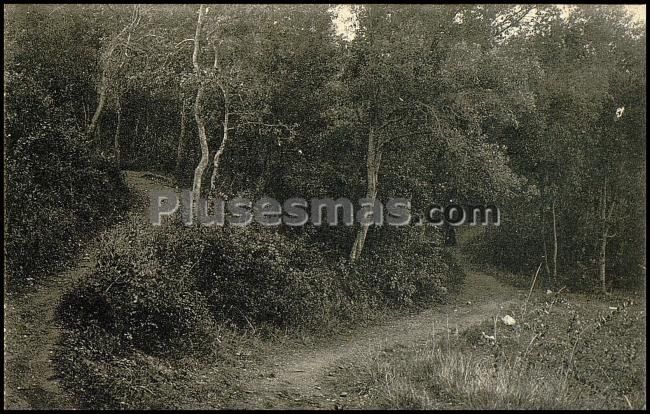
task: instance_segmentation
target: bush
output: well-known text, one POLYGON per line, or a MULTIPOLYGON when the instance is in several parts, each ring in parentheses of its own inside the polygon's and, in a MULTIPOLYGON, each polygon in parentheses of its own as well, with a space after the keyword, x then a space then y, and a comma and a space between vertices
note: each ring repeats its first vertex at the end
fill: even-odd
POLYGON ((380 295, 382 300, 391 306, 404 307, 434 303, 445 303, 449 295, 461 287, 464 279, 464 272, 447 249, 442 247, 441 235, 437 232, 433 235, 433 239, 419 237, 417 229, 387 229, 382 232, 393 234, 384 234, 378 243, 373 239, 369 239, 368 248, 361 260, 357 270, 360 275, 365 275, 373 291, 380 295), (386 239, 393 242, 386 243, 386 239))
POLYGON ((141 239, 139 232, 117 236, 105 241, 94 272, 67 295, 59 308, 60 315, 69 327, 82 328, 97 325, 112 335, 126 341, 134 347, 153 355, 183 355, 205 351, 214 343, 214 322, 209 311, 206 298, 189 283, 188 272, 180 272, 161 263, 156 259, 154 250, 141 239))
POLYGON ((38 278, 41 273, 55 269, 66 260, 70 259, 78 250, 80 240, 125 209, 128 191, 119 170, 109 159, 93 157, 76 132, 45 123, 32 134, 18 139, 7 153, 7 168, 6 221, 7 241, 5 247, 8 275, 8 288, 12 290, 25 285, 25 280, 38 278))
POLYGON ((82 408, 99 409, 162 409, 181 408, 178 399, 179 393, 187 392, 186 387, 182 385, 191 371, 191 367, 184 361, 170 361, 150 356, 143 352, 133 349, 128 342, 108 333, 98 326, 88 326, 63 337, 62 344, 64 352, 57 353, 54 360, 58 371, 63 374, 63 385, 76 393, 82 408))
POLYGON ((337 273, 328 267, 320 255, 317 244, 309 247, 302 238, 296 237, 290 239, 273 229, 250 227, 243 229, 227 227, 218 229, 202 228, 179 228, 158 233, 156 240, 156 257, 169 265, 178 268, 191 268, 191 277, 196 287, 207 297, 214 317, 240 327, 260 323, 283 327, 312 325, 321 321, 336 290, 337 273))
POLYGON ((354 267, 345 261, 333 262, 326 260, 321 253, 323 247, 303 235, 286 235, 277 230, 258 226, 217 228, 173 226, 140 229, 133 225, 132 231, 103 240, 103 250, 93 274, 69 295, 61 308, 63 318, 72 324, 87 326, 97 324, 113 334, 128 337, 136 348, 157 355, 174 350, 181 352, 203 348, 211 343, 209 332, 216 320, 236 327, 256 329, 261 326, 310 330, 341 321, 352 320, 370 308, 384 305, 402 307, 445 301, 451 285, 460 286, 463 274, 447 252, 429 243, 410 242, 398 250, 369 250, 354 267))
POLYGON ((60 317, 70 332, 58 361, 68 388, 82 391, 82 398, 88 406, 111 408, 173 407, 175 402, 158 400, 152 397, 177 381, 169 376, 184 369, 168 370, 156 360, 160 358, 181 364, 179 358, 210 355, 224 357, 232 350, 222 335, 244 330, 257 334, 274 333, 277 329, 329 333, 344 323, 357 323, 382 306, 410 306, 444 299, 446 295, 444 284, 458 282, 447 273, 458 270, 440 248, 408 244, 405 249, 422 248, 414 259, 408 260, 405 250, 394 256, 370 253, 354 266, 345 260, 333 261, 322 256, 323 246, 313 241, 308 234, 285 234, 282 229, 271 229, 257 226, 213 228, 183 226, 173 221, 161 227, 146 227, 134 220, 107 234, 101 242, 102 247, 95 270, 64 297, 58 309, 60 317), (141 386, 156 393, 142 392, 141 386))

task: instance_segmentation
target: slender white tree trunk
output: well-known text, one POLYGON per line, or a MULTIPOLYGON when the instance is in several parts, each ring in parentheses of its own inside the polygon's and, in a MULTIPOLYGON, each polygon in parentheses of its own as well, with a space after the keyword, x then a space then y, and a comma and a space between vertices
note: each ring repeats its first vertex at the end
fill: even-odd
POLYGON ((91 120, 90 124, 87 129, 86 134, 88 138, 92 138, 94 133, 95 133, 105 105, 107 94, 107 85, 108 81, 105 75, 103 73, 100 85, 99 90, 98 104, 91 120))
MULTIPOLYGON (((367 163, 367 190, 366 197, 374 202, 377 196, 378 184, 378 176, 381 160, 381 149, 377 142, 377 138, 375 134, 374 128, 371 127, 369 133, 367 163)), ((357 260, 362 254, 366 239, 369 225, 363 224, 359 229, 354 243, 351 250, 350 257, 350 261, 353 262, 357 260)))
POLYGON ((222 91, 224 100, 224 108, 223 131, 223 135, 221 144, 214 156, 213 163, 213 169, 210 184, 211 194, 216 190, 216 183, 219 172, 220 159, 224 152, 229 138, 229 118, 230 114, 229 107, 229 98, 227 90, 224 86, 220 84, 220 87, 222 91))
POLYGON ((194 49, 192 59, 194 70, 198 84, 196 97, 194 105, 195 119, 197 126, 201 150, 201 158, 194 172, 192 195, 193 201, 199 200, 201 194, 202 178, 209 161, 209 152, 207 136, 205 125, 202 115, 202 100, 204 93, 204 85, 198 60, 200 49, 200 39, 205 9, 205 5, 200 5, 194 42, 194 49))
POLYGON ((606 256, 607 238, 606 233, 603 233, 601 241, 599 256, 599 277, 601 284, 601 288, 603 293, 607 293, 606 278, 606 256))

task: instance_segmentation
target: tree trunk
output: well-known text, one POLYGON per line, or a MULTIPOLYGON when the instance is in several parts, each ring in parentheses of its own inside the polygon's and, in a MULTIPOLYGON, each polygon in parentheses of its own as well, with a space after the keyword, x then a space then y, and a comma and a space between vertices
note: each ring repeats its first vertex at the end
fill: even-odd
MULTIPOLYGON (((381 149, 377 144, 374 130, 371 126, 369 133, 367 161, 367 189, 366 198, 367 198, 374 202, 377 194, 378 174, 381 161, 381 149)), ((350 254, 350 261, 354 262, 361 256, 367 235, 369 225, 363 224, 359 229, 350 254)))
POLYGON ((602 236, 599 255, 599 279, 601 283, 601 286, 603 293, 607 293, 606 278, 606 254, 607 236, 605 231, 602 236))
MULTIPOLYGON (((262 168, 262 170, 257 182, 256 187, 256 194, 262 194, 266 189, 268 185, 268 178, 271 172, 271 161, 275 149, 272 140, 267 140, 265 151, 260 151, 262 168)), ((260 136, 262 135, 260 131, 260 136)))
POLYGON ((176 174, 178 180, 180 177, 183 157, 186 144, 186 100, 182 95, 181 99, 182 103, 181 109, 180 132, 177 150, 176 167, 176 174))
POLYGON ((542 235, 543 241, 544 261, 547 277, 551 277, 551 273, 548 261, 548 253, 545 233, 544 230, 542 235))
POLYGON ((101 126, 102 126, 101 122, 98 122, 96 128, 96 133, 98 140, 97 140, 100 144, 101 147, 103 147, 102 142, 102 135, 101 126))
POLYGON ((106 87, 107 80, 105 75, 102 75, 101 86, 100 84, 98 104, 87 130, 86 136, 91 139, 96 130, 105 105, 107 94, 107 85, 106 87))
POLYGON ((200 5, 194 42, 194 48, 192 60, 198 84, 197 92, 194 106, 195 120, 197 126, 201 149, 201 158, 194 172, 192 195, 193 204, 200 199, 202 182, 202 178, 209 161, 209 152, 206 129, 202 116, 202 99, 204 92, 204 87, 198 60, 200 49, 200 38, 205 7, 204 4, 200 5))
POLYGON ((606 179, 603 186, 602 199, 601 217, 602 229, 599 256, 599 278, 603 293, 607 294, 606 263, 606 255, 607 239, 613 236, 609 234, 610 221, 614 207, 614 202, 609 207, 609 212, 607 212, 607 182, 606 179))
POLYGON ((120 141, 120 132, 121 126, 122 112, 121 103, 119 97, 117 99, 117 122, 114 139, 114 156, 119 170, 121 164, 120 141))
MULTIPOLYGON (((99 88, 99 99, 98 104, 87 130, 86 135, 90 138, 98 127, 98 124, 104 108, 109 87, 113 80, 108 75, 111 63, 110 64, 110 59, 119 43, 120 38, 128 31, 129 35, 127 42, 127 46, 130 41, 131 31, 140 23, 140 6, 136 4, 134 11, 132 20, 117 34, 111 40, 106 51, 102 55, 100 61, 100 66, 102 70, 102 75, 99 88)), ((121 62, 120 67, 124 66, 124 61, 121 62)))
POLYGON ((138 116, 136 119, 136 123, 133 135, 137 140, 138 137, 138 133, 140 121, 140 119, 138 116))
POLYGON ((551 279, 551 273, 548 260, 548 252, 546 240, 546 236, 544 214, 544 203, 545 199, 544 182, 542 182, 541 190, 540 191, 541 197, 540 197, 542 204, 541 203, 539 214, 540 214, 541 234, 543 247, 544 261, 547 279, 551 279))
POLYGON ((220 159, 225 149, 229 136, 229 114, 230 116, 229 107, 229 97, 227 91, 223 85, 219 85, 222 91, 224 100, 224 108, 223 131, 223 136, 222 141, 219 148, 215 154, 213 161, 213 169, 210 182, 210 189, 211 193, 214 193, 216 186, 216 182, 219 172, 219 167, 220 159))
POLYGON ((202 116, 202 105, 201 101, 204 93, 204 88, 201 84, 198 89, 195 104, 195 119, 197 126, 201 149, 201 158, 194 172, 193 187, 192 194, 193 196, 193 200, 199 200, 201 195, 202 179, 204 172, 208 165, 209 161, 209 152, 206 129, 202 116))
POLYGON ((83 125, 87 128, 89 124, 88 119, 88 111, 87 106, 85 100, 83 100, 82 103, 82 110, 84 118, 84 123, 83 125))
POLYGON ((557 226, 555 208, 555 195, 552 201, 552 207, 553 229, 553 282, 557 281, 557 255, 558 251, 557 230, 557 226))

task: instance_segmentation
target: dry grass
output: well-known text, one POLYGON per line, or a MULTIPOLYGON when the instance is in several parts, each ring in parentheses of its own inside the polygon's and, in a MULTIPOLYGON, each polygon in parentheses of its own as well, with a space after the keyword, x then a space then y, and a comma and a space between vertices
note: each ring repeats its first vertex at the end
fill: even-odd
POLYGON ((412 350, 403 358, 397 361, 373 361, 369 371, 373 382, 380 386, 382 396, 378 402, 380 406, 419 409, 432 409, 443 408, 444 404, 470 409, 554 409, 567 408, 571 406, 570 398, 566 388, 566 383, 561 376, 536 375, 517 360, 513 363, 498 366, 490 358, 471 353, 465 353, 457 349, 445 346, 426 349, 412 350))
POLYGON ((622 298, 602 301, 579 295, 554 295, 552 299, 546 295, 538 295, 527 311, 516 306, 507 311, 517 319, 517 326, 506 326, 489 317, 482 323, 455 335, 447 333, 437 340, 434 336, 426 345, 415 345, 394 353, 379 352, 371 355, 360 378, 370 391, 366 405, 385 408, 437 409, 446 408, 481 409, 575 409, 596 408, 621 409, 645 407, 645 303, 622 298))

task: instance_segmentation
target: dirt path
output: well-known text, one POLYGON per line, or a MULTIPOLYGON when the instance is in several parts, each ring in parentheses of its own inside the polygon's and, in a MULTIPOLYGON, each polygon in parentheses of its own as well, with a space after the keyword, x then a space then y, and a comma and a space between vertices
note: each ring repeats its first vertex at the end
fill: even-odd
MULTIPOLYGON (((282 349, 270 353, 264 364, 248 371, 246 382, 237 386, 244 392, 233 394, 227 406, 234 408, 326 408, 363 406, 362 398, 346 378, 346 370, 361 366, 371 353, 390 352, 396 348, 429 341, 435 328, 436 335, 447 335, 448 331, 462 330, 500 312, 500 308, 525 296, 525 292, 501 284, 492 277, 477 271, 469 270, 465 286, 459 296, 452 303, 409 316, 405 316, 336 336, 325 342, 282 349)), ((74 398, 66 394, 60 384, 51 360, 60 341, 61 330, 55 319, 55 310, 62 295, 94 267, 97 242, 96 238, 83 252, 74 267, 48 280, 32 292, 19 297, 8 297, 5 306, 5 408, 75 408, 74 398)), ((168 184, 147 173, 127 172, 127 182, 141 197, 129 214, 145 220, 146 190, 168 188, 168 184)), ((193 399, 192 408, 213 408, 209 401, 193 399)), ((118 223, 104 232, 120 232, 123 224, 118 223)))
MULTIPOLYGON (((52 362, 52 358, 57 349, 61 333, 55 317, 55 311, 61 297, 78 280, 88 273, 95 266, 98 238, 91 241, 80 255, 78 260, 70 269, 44 281, 28 293, 6 296, 4 309, 5 323, 5 366, 4 407, 17 409, 74 408, 73 398, 65 393, 59 383, 60 379, 54 369, 52 362)), ((170 188, 155 177, 140 172, 125 172, 128 186, 139 195, 139 201, 127 215, 145 219, 143 197, 149 189, 170 188)), ((119 231, 121 224, 117 223, 103 232, 119 231)))
POLYGON ((391 352, 396 348, 425 343, 432 339, 434 328, 437 336, 446 336, 448 331, 452 334, 500 313, 502 308, 525 297, 525 292, 503 285, 489 275, 473 270, 468 270, 468 277, 462 293, 450 304, 425 311, 416 315, 402 317, 377 325, 357 330, 351 336, 333 338, 330 343, 302 349, 289 349, 279 353, 253 374, 255 378, 243 385, 244 395, 240 395, 230 406, 237 408, 352 408, 364 406, 357 388, 347 378, 347 370, 361 367, 372 354, 379 352, 391 352))

